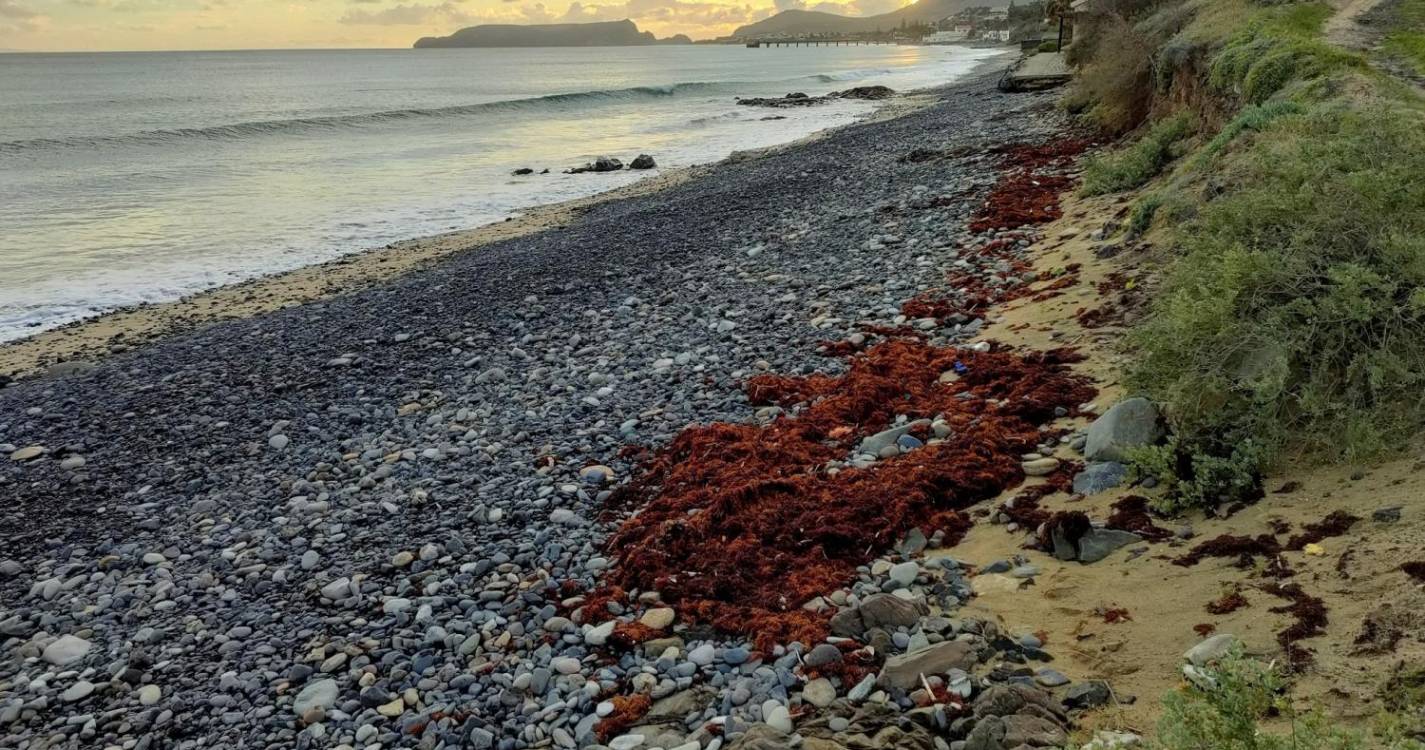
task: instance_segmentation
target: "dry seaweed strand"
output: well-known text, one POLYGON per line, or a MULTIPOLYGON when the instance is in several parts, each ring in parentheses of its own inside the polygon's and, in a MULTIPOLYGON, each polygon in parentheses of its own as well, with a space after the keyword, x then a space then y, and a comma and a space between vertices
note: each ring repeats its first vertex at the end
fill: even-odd
POLYGON ((1248 568, 1257 557, 1278 558, 1282 550, 1280 543, 1272 535, 1262 534, 1255 537, 1224 534, 1201 543, 1186 554, 1173 560, 1173 564, 1185 567, 1190 567, 1209 557, 1238 557, 1238 567, 1248 568))
POLYGON ((1205 608, 1208 613, 1219 615, 1228 614, 1248 605, 1248 601, 1241 593, 1239 588, 1234 587, 1232 591, 1207 604, 1205 608))
POLYGON ((1322 521, 1304 526, 1304 533, 1291 536, 1284 548, 1289 551, 1301 551, 1306 545, 1318 543, 1327 538, 1341 536, 1348 532, 1353 525, 1362 519, 1343 511, 1337 510, 1327 515, 1322 521))
POLYGON ((1284 650, 1291 667, 1298 671, 1310 666, 1314 661, 1314 654, 1297 643, 1302 639, 1316 637, 1324 634, 1328 623, 1327 610, 1322 599, 1306 594, 1298 584, 1286 584, 1272 582, 1262 586, 1262 590, 1280 598, 1288 600, 1289 604, 1269 609, 1272 613, 1288 614, 1295 618, 1293 622, 1277 634, 1277 640, 1284 650))
POLYGON ((1154 524, 1149 514, 1147 497, 1128 495, 1111 505, 1113 512, 1106 521, 1106 527, 1132 532, 1151 542, 1160 542, 1172 538, 1172 532, 1154 524))
POLYGON ((1039 427, 1055 419, 1055 408, 1072 409, 1092 399, 1095 390, 1066 366, 1082 357, 1068 349, 1026 353, 982 352, 931 346, 920 340, 894 339, 880 343, 852 359, 845 375, 796 377, 761 375, 745 384, 750 400, 755 404, 808 405, 794 416, 784 416, 765 426, 721 423, 686 429, 619 492, 622 506, 643 508, 611 537, 607 550, 618 559, 607 580, 625 589, 656 590, 688 619, 753 637, 760 649, 791 641, 820 642, 827 632, 826 615, 803 610, 804 602, 855 579, 856 570, 913 528, 946 531, 948 544, 957 541, 972 523, 961 510, 1023 480, 1018 458, 1043 439, 1039 427), (860 468, 826 471, 827 462, 845 459, 860 439, 888 427, 899 414, 913 419, 940 416, 954 429, 949 439, 860 468), (966 369, 955 383, 939 383, 939 375, 960 361, 966 369))
POLYGON ((1119 624, 1132 621, 1132 617, 1127 609, 1119 607, 1113 607, 1101 610, 1101 615, 1104 622, 1108 624, 1119 624))

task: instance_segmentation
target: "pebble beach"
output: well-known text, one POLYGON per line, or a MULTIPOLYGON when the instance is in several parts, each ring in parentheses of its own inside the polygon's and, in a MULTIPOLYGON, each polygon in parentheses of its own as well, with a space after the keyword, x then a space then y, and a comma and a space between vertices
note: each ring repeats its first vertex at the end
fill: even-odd
MULTIPOLYGON (((1006 175, 1005 148, 1057 143, 1070 132, 1050 93, 1001 94, 988 68, 952 86, 917 93, 924 105, 779 149, 736 157, 658 190, 595 203, 560 224, 450 254, 378 284, 178 334, 0 389, 0 747, 13 748, 664 748, 905 748, 983 750, 1063 746, 1076 711, 1109 701, 1107 684, 1073 681, 1052 667, 1053 645, 960 614, 977 561, 920 557, 925 548, 953 544, 958 522, 946 516, 1046 468, 1035 452, 1047 426, 1095 395, 1053 358, 1004 352, 981 335, 990 307, 953 298, 957 287, 986 302, 1044 286, 1021 262, 1036 238, 1033 220, 1000 227, 984 207, 1006 175), (807 579, 794 540, 805 531, 788 509, 726 510, 757 495, 674 496, 672 483, 736 473, 677 474, 700 459, 689 433, 717 423, 808 441, 814 463, 779 480, 815 473, 828 497, 899 460, 936 474, 955 507, 908 504, 851 523, 874 532, 841 550, 830 536, 817 542, 835 564, 807 579), (910 404, 880 403, 826 431, 802 386, 855 382, 858 356, 897 343, 926 366, 903 380, 961 388, 922 420, 910 404), (697 538, 684 571, 658 568, 659 554, 697 538), (971 481, 945 469, 972 447, 982 462, 971 481), (775 395, 749 393, 748 384, 778 377, 775 395), (763 584, 750 596, 737 569, 763 584)), ((737 461, 763 460, 788 444, 763 440, 737 461)), ((1032 577, 1018 562, 1000 561, 994 572, 1032 577)))

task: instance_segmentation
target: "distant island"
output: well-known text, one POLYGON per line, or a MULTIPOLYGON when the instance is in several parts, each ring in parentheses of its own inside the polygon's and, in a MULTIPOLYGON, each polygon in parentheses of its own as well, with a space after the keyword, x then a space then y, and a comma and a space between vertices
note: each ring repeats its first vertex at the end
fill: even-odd
POLYGON ((846 35, 890 31, 906 25, 935 24, 972 6, 1003 7, 1010 4, 1010 0, 920 0, 912 4, 890 12, 871 16, 851 17, 817 11, 799 10, 786 10, 758 22, 739 27, 730 35, 735 39, 750 39, 774 37, 791 37, 821 35, 846 35))
POLYGON ((639 30, 633 21, 625 19, 621 21, 584 23, 533 25, 490 24, 467 27, 445 37, 423 37, 414 44, 415 48, 525 47, 565 47, 640 46, 662 44, 692 44, 692 39, 681 34, 659 40, 653 33, 639 30))

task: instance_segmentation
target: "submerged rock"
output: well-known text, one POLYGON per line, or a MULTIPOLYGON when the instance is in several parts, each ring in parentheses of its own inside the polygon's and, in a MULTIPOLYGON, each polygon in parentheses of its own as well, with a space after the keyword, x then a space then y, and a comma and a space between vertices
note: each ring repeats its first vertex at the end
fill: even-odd
POLYGON ((836 98, 866 100, 883 100, 894 96, 896 92, 891 88, 881 85, 855 87, 846 90, 835 92, 831 95, 836 98))
POLYGON ((566 171, 570 174, 579 174, 591 172, 598 173, 617 171, 623 169, 624 165, 619 159, 607 156, 600 156, 593 162, 566 171))

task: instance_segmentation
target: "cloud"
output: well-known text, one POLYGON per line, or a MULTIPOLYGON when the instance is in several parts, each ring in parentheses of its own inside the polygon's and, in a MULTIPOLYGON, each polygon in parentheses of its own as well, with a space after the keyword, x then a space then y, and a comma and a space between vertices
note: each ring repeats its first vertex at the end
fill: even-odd
POLYGON ((5 36, 36 32, 44 28, 50 19, 43 14, 20 4, 15 0, 0 0, 0 22, 0 30, 5 36))
POLYGON ((643 26, 645 22, 666 28, 695 28, 722 27, 744 23, 764 17, 768 12, 750 7, 695 0, 626 0, 621 3, 605 5, 584 5, 577 1, 572 3, 558 21, 569 23, 631 19, 643 26))
POLYGON ((350 9, 339 19, 340 23, 351 25, 432 25, 439 22, 465 23, 475 18, 459 7, 456 3, 447 1, 439 4, 401 4, 379 10, 350 9))
POLYGON ((774 7, 778 12, 788 10, 799 10, 806 9, 807 5, 805 0, 774 0, 774 7))
POLYGON ((869 16, 882 14, 897 10, 906 5, 902 0, 854 0, 854 2, 847 4, 849 15, 869 16))
MULTIPOLYGON (((832 0, 823 0, 810 6, 809 10, 853 17, 860 17, 878 15, 897 10, 908 5, 904 0, 850 0, 846 2, 836 2, 832 0)), ((773 0, 779 2, 779 7, 782 0, 773 0)))
MULTIPOLYGON (((529 3, 518 0, 505 0, 493 7, 467 7, 460 4, 461 0, 442 0, 438 2, 402 2, 391 6, 371 7, 382 0, 348 0, 348 7, 339 20, 342 24, 372 26, 423 26, 435 28, 446 25, 468 25, 478 23, 581 23, 630 19, 638 23, 640 29, 653 31, 660 36, 687 32, 704 36, 726 33, 736 26, 756 21, 771 15, 771 9, 706 0, 623 0, 611 3, 586 3, 581 0, 572 1, 561 13, 540 2, 529 3)), ((805 4, 805 0, 773 0, 779 3, 805 4)))
POLYGON ((41 14, 23 6, 14 0, 0 0, 0 18, 16 20, 27 20, 40 18, 41 14))

